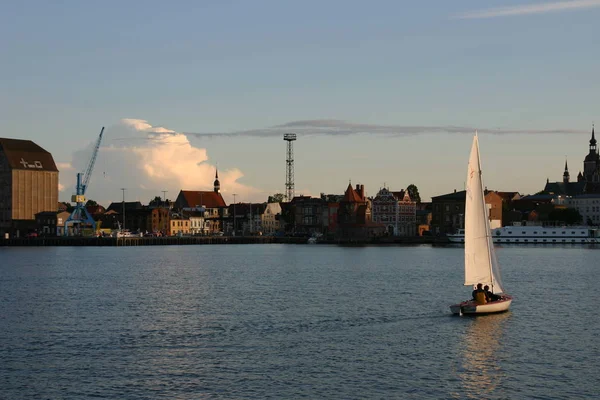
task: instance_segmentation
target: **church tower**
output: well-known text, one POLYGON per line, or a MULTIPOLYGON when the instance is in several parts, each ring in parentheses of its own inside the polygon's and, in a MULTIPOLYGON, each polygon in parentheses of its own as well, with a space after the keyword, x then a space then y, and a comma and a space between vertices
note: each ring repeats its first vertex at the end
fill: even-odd
POLYGON ((216 172, 214 184, 214 192, 216 193, 220 193, 220 182, 218 178, 218 169, 216 169, 216 172))
POLYGON ((570 179, 570 175, 568 169, 567 160, 565 160, 565 167, 563 175, 563 183, 568 184, 570 179))
POLYGON ((599 169, 600 165, 600 159, 599 155, 597 151, 597 142, 595 138, 594 126, 592 129, 592 136, 589 142, 589 151, 588 155, 584 158, 584 171, 583 173, 585 181, 589 183, 592 182, 596 183, 600 181, 600 173, 599 169))

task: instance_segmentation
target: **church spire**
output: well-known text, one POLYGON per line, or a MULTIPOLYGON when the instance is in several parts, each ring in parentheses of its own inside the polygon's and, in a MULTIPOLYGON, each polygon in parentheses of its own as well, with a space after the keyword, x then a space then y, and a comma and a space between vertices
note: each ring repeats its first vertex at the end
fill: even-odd
POLYGON ((214 191, 215 193, 219 193, 220 191, 220 182, 218 178, 218 168, 216 168, 215 178, 214 185, 214 191))
POLYGON ((590 143, 590 150, 596 150, 596 144, 597 142, 595 138, 594 125, 593 123, 592 132, 592 136, 589 143, 590 143))
POLYGON ((563 182, 565 183, 569 183, 570 178, 570 174, 569 174, 567 161, 565 158, 565 167, 563 177, 563 182))

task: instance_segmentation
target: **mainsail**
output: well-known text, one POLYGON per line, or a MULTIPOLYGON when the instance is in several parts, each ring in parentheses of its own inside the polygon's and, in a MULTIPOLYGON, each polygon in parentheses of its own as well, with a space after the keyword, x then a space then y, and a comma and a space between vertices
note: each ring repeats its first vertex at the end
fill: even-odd
POLYGON ((499 278, 499 269, 490 232, 490 227, 487 206, 485 202, 481 170, 481 165, 479 152, 478 137, 476 133, 473 142, 468 167, 466 190, 465 221, 465 285, 489 284, 495 294, 503 292, 499 278))

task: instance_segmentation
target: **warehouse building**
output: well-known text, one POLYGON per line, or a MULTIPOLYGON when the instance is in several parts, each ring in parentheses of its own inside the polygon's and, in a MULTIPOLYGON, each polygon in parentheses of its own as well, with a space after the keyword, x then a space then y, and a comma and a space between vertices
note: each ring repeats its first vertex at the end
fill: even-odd
POLYGON ((56 211, 58 202, 58 170, 51 154, 35 143, 29 140, 0 138, 0 237, 4 238, 7 233, 12 237, 17 236, 24 236, 36 228, 35 214, 45 211, 56 211))

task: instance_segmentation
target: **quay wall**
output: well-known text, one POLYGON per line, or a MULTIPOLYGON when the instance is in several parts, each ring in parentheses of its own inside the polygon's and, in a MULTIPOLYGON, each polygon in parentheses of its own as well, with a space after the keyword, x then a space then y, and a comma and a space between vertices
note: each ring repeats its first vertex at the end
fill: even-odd
MULTIPOLYGON (((181 237, 131 237, 125 238, 103 237, 49 237, 0 239, 0 246, 111 246, 115 247, 122 246, 145 246, 168 245, 239 244, 268 244, 272 243, 285 244, 307 244, 307 238, 299 237, 238 236, 185 236, 181 237)), ((363 245, 388 245, 411 244, 443 244, 448 243, 447 238, 427 237, 391 237, 387 238, 377 238, 369 240, 321 240, 316 244, 363 245)))

